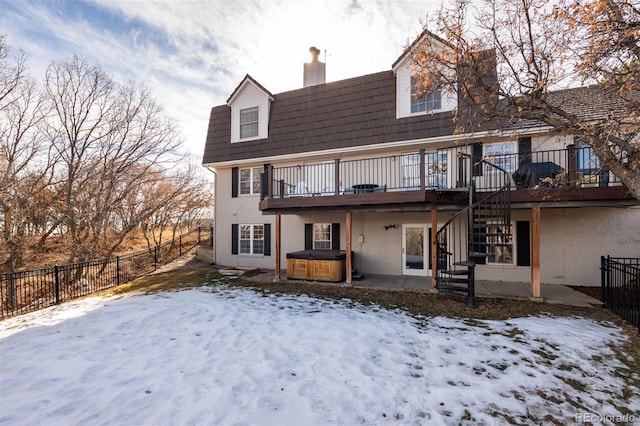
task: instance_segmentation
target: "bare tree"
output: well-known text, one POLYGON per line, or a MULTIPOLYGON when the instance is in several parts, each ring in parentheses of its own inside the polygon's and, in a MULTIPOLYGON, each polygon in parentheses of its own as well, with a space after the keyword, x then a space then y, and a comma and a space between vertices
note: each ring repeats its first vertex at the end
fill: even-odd
POLYGON ((638 146, 640 103, 640 57, 640 10, 637 3, 626 0, 561 0, 553 3, 542 0, 488 0, 472 3, 467 0, 457 0, 450 6, 444 7, 424 26, 438 36, 424 38, 421 44, 411 46, 418 86, 427 90, 435 84, 459 94, 464 101, 456 112, 460 129, 468 128, 470 115, 488 118, 497 123, 507 123, 523 119, 536 120, 550 126, 556 131, 577 136, 591 146, 604 165, 617 175, 635 197, 640 199, 640 151, 638 146), (598 102, 596 110, 570 91, 560 89, 598 83, 587 92, 598 102), (497 68, 497 79, 488 78, 488 65, 497 68), (490 57, 496 61, 491 65, 490 57))
POLYGON ((25 78, 26 70, 26 56, 23 52, 19 52, 15 57, 11 58, 12 50, 6 41, 5 36, 0 35, 0 110, 7 108, 12 103, 12 99, 15 99, 15 94, 19 92, 19 88, 25 78))
POLYGON ((38 196, 51 185, 53 166, 55 158, 51 157, 40 129, 40 125, 46 113, 43 102, 34 80, 26 73, 23 52, 14 57, 10 57, 10 49, 0 36, 0 228, 2 232, 1 240, 5 249, 5 257, 1 262, 3 270, 11 272, 22 266, 24 254, 28 247, 27 239, 29 220, 29 216, 37 208, 38 196))
POLYGON ((183 188, 176 184, 176 192, 166 195, 154 192, 156 186, 171 174, 183 157, 178 152, 181 142, 174 123, 165 116, 163 110, 144 87, 133 84, 123 86, 116 83, 101 69, 89 65, 81 58, 75 57, 65 61, 52 63, 47 72, 46 90, 53 113, 48 121, 49 136, 59 155, 64 168, 64 223, 68 229, 71 242, 70 261, 83 261, 95 256, 109 255, 115 251, 127 234, 164 205, 183 188), (116 213, 125 210, 126 215, 116 213))
POLYGON ((199 180, 193 166, 183 167, 186 155, 180 153, 181 139, 174 122, 166 117, 162 108, 143 86, 132 83, 120 85, 98 67, 90 66, 84 59, 77 57, 51 63, 47 70, 45 83, 41 92, 27 72, 24 53, 11 56, 9 46, 0 37, 0 229, 2 244, 0 248, 0 267, 5 271, 13 272, 23 265, 25 253, 44 249, 47 240, 54 230, 63 231, 62 237, 69 246, 68 261, 73 262, 114 254, 130 232, 156 217, 167 216, 165 225, 175 230, 185 217, 192 217, 211 201, 211 191, 199 180))
POLYGON ((179 231, 185 229, 192 229, 195 219, 199 218, 205 210, 211 208, 213 201, 213 192, 209 183, 204 179, 197 176, 199 168, 191 164, 181 172, 181 176, 166 176, 164 180, 158 182, 155 188, 158 194, 168 195, 166 203, 149 217, 142 228, 144 237, 147 241, 148 247, 161 244, 164 233, 171 230, 171 239, 176 237, 179 231))

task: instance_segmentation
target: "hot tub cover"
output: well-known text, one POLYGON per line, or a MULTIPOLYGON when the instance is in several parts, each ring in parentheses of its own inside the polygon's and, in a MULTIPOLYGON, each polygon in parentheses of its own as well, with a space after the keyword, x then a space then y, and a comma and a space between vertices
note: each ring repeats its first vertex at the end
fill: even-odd
POLYGON ((305 250, 289 253, 287 253, 286 258, 289 259, 297 259, 320 260, 342 260, 346 259, 346 252, 339 250, 305 250))

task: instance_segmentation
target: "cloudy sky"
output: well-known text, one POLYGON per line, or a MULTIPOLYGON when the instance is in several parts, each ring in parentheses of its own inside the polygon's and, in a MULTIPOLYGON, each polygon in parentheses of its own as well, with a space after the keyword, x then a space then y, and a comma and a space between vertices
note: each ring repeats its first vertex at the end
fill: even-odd
POLYGON ((224 103, 245 74, 249 74, 274 94, 302 87, 302 64, 310 60, 309 46, 317 46, 321 51, 321 59, 327 63, 327 81, 334 81, 389 69, 402 52, 402 48, 422 30, 421 22, 441 4, 440 0, 189 0, 97 0, 83 1, 49 0, 38 1, 0 0, 0 34, 5 36, 10 46, 27 52, 32 73, 42 82, 48 63, 76 54, 99 66, 120 82, 131 80, 144 83, 165 107, 168 114, 179 122, 185 141, 185 147, 200 163, 211 107, 224 103))

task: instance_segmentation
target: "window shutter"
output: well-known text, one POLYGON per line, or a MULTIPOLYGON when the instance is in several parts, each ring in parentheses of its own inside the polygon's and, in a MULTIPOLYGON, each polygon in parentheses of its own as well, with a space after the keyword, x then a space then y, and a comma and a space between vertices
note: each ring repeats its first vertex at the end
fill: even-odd
POLYGON ((264 250, 263 254, 266 256, 270 256, 271 254, 271 224, 264 224, 264 250))
POLYGON ((239 171, 238 167, 233 167, 232 170, 232 183, 231 194, 232 198, 237 198, 238 196, 239 184, 239 171))
POLYGON ((264 164, 263 172, 261 176, 261 199, 265 199, 268 198, 268 183, 269 185, 268 179, 269 175, 268 172, 270 165, 271 164, 264 164))
POLYGON ((517 266, 531 266, 530 255, 531 257, 530 248, 530 221, 516 221, 516 246, 517 266))
POLYGON ((311 223, 306 223, 305 226, 305 250, 312 250, 313 248, 313 224, 311 223))
POLYGON ((482 143, 477 143, 472 145, 472 155, 471 159, 473 168, 472 176, 483 176, 483 164, 479 162, 482 158, 482 143))
MULTIPOLYGON (((487 238, 476 234, 486 234, 487 230, 486 226, 479 227, 475 229, 476 233, 474 236, 473 252, 482 253, 487 254, 487 245, 486 247, 487 238)), ((472 257, 476 264, 487 264, 487 256, 480 256, 478 257, 472 257)))
POLYGON ((531 137, 522 137, 518 139, 518 142, 519 164, 526 164, 532 162, 531 153, 531 137))
POLYGON ((334 223, 331 225, 331 229, 332 249, 335 250, 339 250, 340 248, 340 224, 338 223, 334 223))
POLYGON ((239 236, 239 229, 238 224, 232 224, 232 229, 231 236, 232 240, 231 245, 231 253, 234 254, 238 254, 239 236))

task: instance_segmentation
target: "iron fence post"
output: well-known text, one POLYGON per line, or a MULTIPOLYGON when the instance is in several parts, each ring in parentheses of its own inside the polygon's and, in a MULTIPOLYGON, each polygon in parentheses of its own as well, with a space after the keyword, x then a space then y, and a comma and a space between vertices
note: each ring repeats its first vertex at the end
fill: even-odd
POLYGON ((606 277, 605 274, 605 256, 601 256, 601 263, 600 267, 601 273, 601 294, 603 305, 604 303, 606 307, 605 281, 606 277))
POLYGON ((179 256, 182 256, 182 233, 179 237, 179 256))
POLYGON ((601 273, 601 285, 602 301, 605 306, 607 306, 607 282, 606 284, 607 278, 607 263, 608 257, 602 256, 601 257, 601 267, 600 265, 601 273))
POLYGON ((56 304, 60 304, 60 289, 59 270, 59 266, 55 264, 54 268, 55 280, 55 292, 56 304))
POLYGON ((636 295, 635 306, 633 307, 635 314, 635 324, 640 333, 640 269, 636 268, 635 280, 632 280, 632 290, 636 295))
POLYGON ((120 257, 118 256, 116 256, 116 285, 119 286, 121 281, 120 280, 120 257))
MULTIPOLYGON (((6 305, 9 310, 13 310, 17 308, 17 289, 16 284, 15 273, 11 273, 7 275, 7 281, 6 288, 7 298, 6 305)), ((0 278, 0 283, 2 281, 0 278)), ((1 288, 0 291, 1 293, 1 288)))
POLYGON ((605 306, 609 308, 611 307, 613 302, 612 297, 612 276, 611 259, 609 255, 606 257, 605 270, 605 293, 606 301, 605 306))

